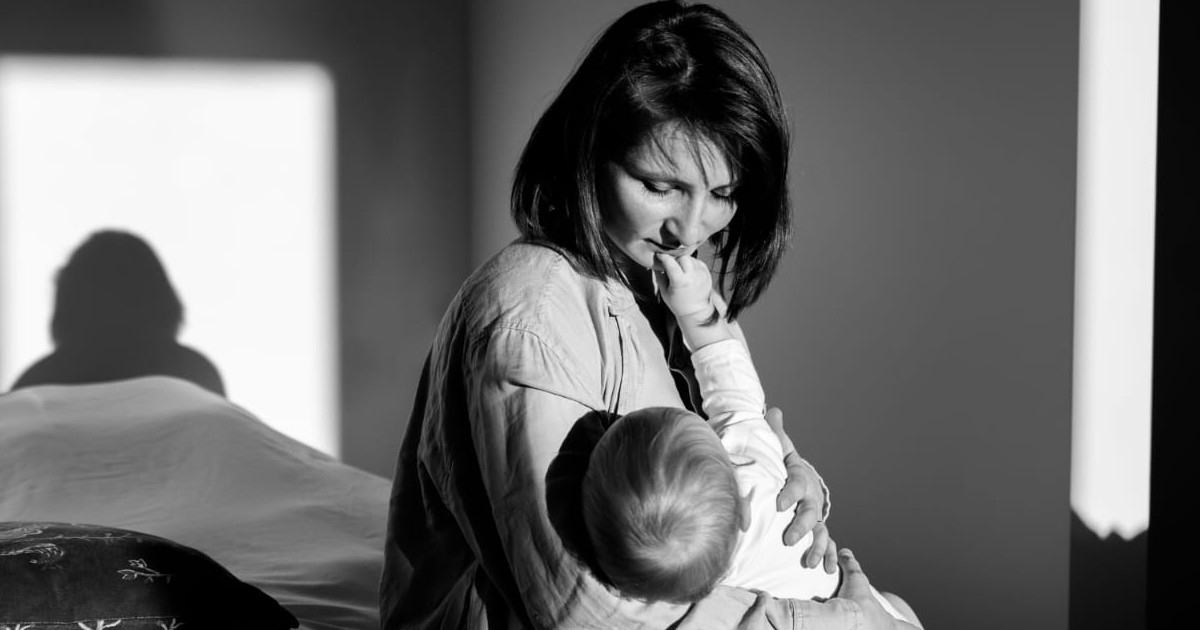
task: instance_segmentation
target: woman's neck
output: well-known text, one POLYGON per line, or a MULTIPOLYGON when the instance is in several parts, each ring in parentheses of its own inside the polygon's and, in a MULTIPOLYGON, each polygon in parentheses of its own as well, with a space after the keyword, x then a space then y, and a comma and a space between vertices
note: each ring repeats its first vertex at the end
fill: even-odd
POLYGON ((638 264, 610 242, 609 251, 625 283, 633 293, 636 299, 641 302, 654 303, 658 302, 658 293, 655 284, 652 271, 638 264))

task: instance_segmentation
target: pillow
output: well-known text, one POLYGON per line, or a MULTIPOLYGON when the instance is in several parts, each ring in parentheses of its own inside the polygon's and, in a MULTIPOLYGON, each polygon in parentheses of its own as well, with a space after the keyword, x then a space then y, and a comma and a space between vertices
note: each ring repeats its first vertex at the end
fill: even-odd
POLYGON ((240 580, 204 553, 163 538, 134 531, 93 525, 25 522, 0 522, 0 630, 103 630, 116 627, 120 630, 182 630, 254 628, 264 630, 287 629, 299 626, 297 619, 267 594, 240 580))

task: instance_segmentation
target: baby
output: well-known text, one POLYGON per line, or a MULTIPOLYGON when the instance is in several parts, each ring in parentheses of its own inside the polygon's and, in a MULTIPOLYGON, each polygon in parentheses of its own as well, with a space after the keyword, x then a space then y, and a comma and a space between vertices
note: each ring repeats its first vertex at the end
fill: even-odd
MULTIPOLYGON (((663 300, 675 316, 685 343, 693 351, 691 357, 708 421, 686 409, 651 408, 634 411, 615 421, 594 448, 583 483, 582 502, 586 527, 601 575, 625 596, 648 601, 695 602, 719 583, 768 592, 777 597, 819 600, 835 596, 841 574, 803 566, 801 558, 812 542, 812 532, 792 547, 783 545, 783 533, 793 515, 776 511, 775 499, 787 478, 781 443, 764 418, 765 397, 747 349, 716 309, 712 296, 712 280, 706 265, 696 258, 659 256, 667 281, 660 289, 663 300), (749 511, 749 529, 743 533, 739 527, 743 509, 749 511)), ((894 617, 905 619, 887 598, 875 591, 876 598, 894 617)))

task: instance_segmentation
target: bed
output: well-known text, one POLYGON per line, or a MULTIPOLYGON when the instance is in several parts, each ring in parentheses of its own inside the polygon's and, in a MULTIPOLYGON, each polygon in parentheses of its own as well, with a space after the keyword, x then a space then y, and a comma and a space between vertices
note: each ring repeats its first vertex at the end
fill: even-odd
POLYGON ((156 376, 102 384, 31 387, 0 396, 0 630, 177 628, 298 627, 307 630, 356 630, 378 628, 378 594, 390 482, 342 463, 279 433, 245 410, 190 383, 173 378, 156 376), (260 611, 262 618, 239 617, 239 610, 260 611))

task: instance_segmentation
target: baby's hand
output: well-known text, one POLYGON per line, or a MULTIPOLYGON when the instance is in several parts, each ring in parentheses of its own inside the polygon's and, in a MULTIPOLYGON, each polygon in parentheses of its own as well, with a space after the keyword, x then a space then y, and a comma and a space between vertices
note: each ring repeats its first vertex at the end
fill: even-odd
POLYGON ((657 254, 656 257, 663 270, 667 281, 659 286, 663 300, 678 320, 697 317, 707 319, 712 315, 714 308, 712 297, 712 280, 709 270, 703 261, 690 255, 676 258, 666 254, 657 254))

